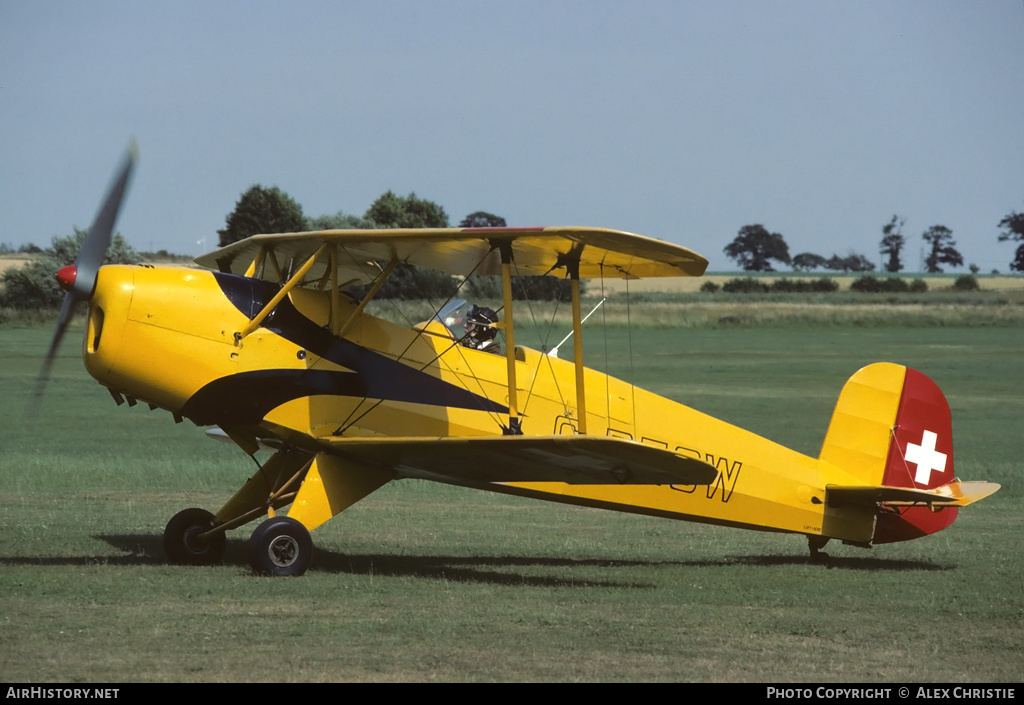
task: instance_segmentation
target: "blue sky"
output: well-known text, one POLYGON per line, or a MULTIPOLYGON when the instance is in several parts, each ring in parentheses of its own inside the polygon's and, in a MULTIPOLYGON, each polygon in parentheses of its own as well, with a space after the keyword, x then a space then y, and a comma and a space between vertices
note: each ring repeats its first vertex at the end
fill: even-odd
POLYGON ((198 254, 216 247, 216 235, 241 193, 254 183, 280 186, 312 216, 339 212, 362 214, 382 192, 413 193, 443 205, 453 225, 473 210, 503 215, 511 225, 586 225, 622 229, 683 244, 705 255, 715 271, 736 267, 721 251, 743 225, 758 223, 784 235, 792 253, 863 253, 877 263, 881 228, 894 213, 906 218, 908 270, 919 268, 923 231, 938 223, 950 228, 967 263, 1007 272, 1015 245, 997 242, 999 219, 1024 207, 1024 6, 1021 0, 924 0, 833 2, 818 0, 628 0, 417 0, 246 2, 0 0, 0 242, 47 244, 51 237, 89 224, 116 163, 133 136, 142 152, 139 168, 118 228, 136 248, 198 254))

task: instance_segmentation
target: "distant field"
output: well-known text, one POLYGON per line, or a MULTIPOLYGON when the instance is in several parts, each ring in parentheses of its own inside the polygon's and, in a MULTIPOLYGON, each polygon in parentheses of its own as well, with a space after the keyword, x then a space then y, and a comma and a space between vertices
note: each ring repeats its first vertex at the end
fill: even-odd
POLYGON ((0 277, 9 268, 24 266, 30 260, 30 256, 14 256, 4 255, 0 257, 0 277))
POLYGON ((0 682, 603 681, 805 682, 894 684, 1019 682, 1024 640, 1024 536, 1021 531, 1024 472, 1020 457, 1024 403, 1024 327, 967 328, 648 328, 631 332, 620 326, 590 331, 591 364, 805 452, 816 455, 841 384, 858 367, 881 358, 910 364, 932 376, 946 392, 955 418, 957 476, 1003 483, 997 495, 964 510, 952 528, 922 540, 867 549, 830 544, 831 568, 807 564, 804 537, 754 533, 551 504, 413 481, 390 484, 313 533, 318 552, 303 579, 259 579, 249 573, 245 542, 253 526, 232 532, 224 565, 205 569, 167 566, 160 543, 163 527, 171 514, 189 505, 217 509, 254 469, 243 453, 142 404, 120 407, 83 371, 76 339, 65 343, 39 417, 24 414, 50 333, 46 327, 0 329, 0 610, 4 633, 0 656, 0 682))
MULTIPOLYGON (((885 276, 878 272, 867 272, 862 275, 837 275, 814 273, 779 272, 759 275, 742 272, 727 273, 711 273, 701 277, 668 278, 660 279, 655 278, 631 281, 616 279, 604 280, 603 284, 605 292, 620 294, 628 291, 632 293, 688 293, 697 292, 703 284, 710 281, 720 286, 730 280, 750 276, 760 276, 769 282, 773 279, 786 278, 794 280, 813 280, 827 277, 837 282, 841 291, 849 291, 850 284, 861 276, 885 276)), ((1024 290, 1024 276, 976 275, 981 289, 992 291, 1015 291, 1024 290)), ((901 273, 900 277, 908 280, 923 279, 928 285, 930 291, 949 289, 960 274, 931 275, 912 273, 901 273)), ((588 297, 600 296, 602 283, 591 279, 588 283, 588 297)))

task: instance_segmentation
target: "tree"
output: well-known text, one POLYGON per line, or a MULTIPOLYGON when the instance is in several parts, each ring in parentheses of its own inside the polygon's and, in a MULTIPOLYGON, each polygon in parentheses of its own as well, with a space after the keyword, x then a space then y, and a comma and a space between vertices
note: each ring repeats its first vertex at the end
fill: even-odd
POLYGON ((952 237, 952 231, 944 226, 940 225, 934 225, 921 236, 931 245, 931 251, 926 260, 926 271, 930 273, 940 273, 944 271, 940 265, 947 264, 954 267, 963 265, 963 257, 956 248, 956 244, 952 237))
POLYGON ((774 271, 769 260, 775 260, 787 264, 791 262, 787 246, 782 235, 777 233, 769 233, 763 225, 755 224, 742 227, 734 240, 724 248, 724 252, 731 258, 736 260, 745 271, 774 271))
MULTIPOLYGON (((571 279, 552 274, 540 276, 512 276, 512 298, 518 301, 567 301, 571 299, 571 279)), ((485 275, 469 277, 460 295, 471 300, 484 299, 499 300, 503 297, 501 276, 485 275)), ((585 293, 587 286, 587 280, 580 280, 581 293, 585 293)))
POLYGON ((823 257, 814 253, 805 252, 797 255, 792 258, 792 265, 795 270, 808 271, 821 268, 826 266, 827 260, 823 257))
POLYGON ((952 287, 953 290, 958 291, 980 291, 980 286, 976 278, 973 274, 965 274, 959 276, 955 281, 952 287))
MULTIPOLYGON (((62 267, 73 264, 89 231, 76 228, 73 236, 53 237, 51 247, 39 253, 27 266, 8 269, 0 280, 0 306, 23 309, 59 307, 64 295, 55 278, 56 272, 62 267)), ((132 264, 138 262, 139 256, 119 233, 114 233, 104 261, 105 264, 132 264)))
POLYGON ((225 228, 218 231, 220 246, 224 246, 256 234, 298 232, 304 231, 308 225, 300 205, 285 193, 276 187, 266 188, 258 184, 249 188, 240 198, 233 211, 227 218, 225 228))
MULTIPOLYGON (((378 228, 448 228, 448 217, 443 208, 436 203, 418 198, 413 192, 406 197, 399 197, 389 190, 377 199, 366 212, 364 218, 378 228)), ((400 262, 376 296, 383 299, 423 299, 442 300, 454 295, 458 283, 447 273, 400 262)))
POLYGON ((507 227, 506 221, 503 217, 497 216, 487 212, 478 211, 468 215, 460 222, 458 227, 465 228, 507 227))
MULTIPOLYGON (((1024 213, 1012 212, 1000 221, 999 227, 1007 229, 999 235, 999 241, 1024 241, 1024 213)), ((1015 271, 1024 272, 1024 243, 1017 248, 1015 255, 1015 259, 1010 263, 1010 268, 1015 271)))
POLYGON ((887 256, 888 260, 885 266, 887 272, 900 272, 903 267, 900 257, 900 253, 905 244, 905 239, 902 234, 902 229, 906 219, 893 215, 889 223, 882 227, 883 237, 880 244, 880 251, 883 256, 887 256))
POLYGON ((852 252, 844 257, 833 255, 826 263, 826 268, 836 271, 851 271, 855 272, 872 271, 875 269, 875 265, 866 256, 852 252))
MULTIPOLYGON (((458 288, 456 280, 451 276, 443 272, 424 267, 420 267, 404 263, 399 263, 376 295, 376 299, 389 299, 442 301, 454 296, 458 288)), ((369 289, 368 285, 364 291, 369 289)))
POLYGON ((399 197, 389 190, 375 201, 363 217, 372 221, 380 228, 445 228, 449 226, 448 217, 443 208, 436 203, 418 198, 413 192, 406 197, 399 197))
POLYGON ((355 215, 347 214, 340 211, 333 215, 322 215, 308 219, 307 225, 308 229, 316 231, 321 230, 340 230, 363 229, 374 229, 376 226, 372 221, 355 215))
POLYGON ((862 276, 850 284, 850 291, 865 293, 904 293, 909 291, 909 287, 904 279, 896 277, 884 277, 880 279, 873 276, 862 276))

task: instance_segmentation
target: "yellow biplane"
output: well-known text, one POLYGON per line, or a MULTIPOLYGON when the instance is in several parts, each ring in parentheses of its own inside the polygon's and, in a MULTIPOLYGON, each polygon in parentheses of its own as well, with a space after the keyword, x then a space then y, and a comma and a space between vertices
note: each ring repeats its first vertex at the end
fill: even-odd
POLYGON ((310 531, 393 479, 417 478, 560 502, 747 529, 804 534, 813 560, 830 538, 860 546, 918 538, 952 524, 959 508, 993 493, 999 485, 955 479, 949 406, 936 384, 917 371, 889 363, 871 365, 854 374, 842 390, 819 457, 809 457, 583 365, 580 279, 701 276, 708 262, 686 248, 624 232, 583 227, 338 231, 257 235, 197 259, 208 269, 101 265, 135 158, 133 153, 123 165, 75 264, 57 275, 67 293, 40 380, 41 389, 75 303, 89 302, 83 354, 87 370, 120 403, 148 403, 228 438, 253 457, 261 448, 273 451, 252 477, 216 513, 188 508, 169 520, 163 540, 172 563, 209 564, 221 561, 228 531, 264 517, 248 541, 252 566, 259 574, 300 575, 309 567, 313 552, 310 531), (368 315, 363 308, 399 263, 415 264, 455 275, 502 274, 504 352, 500 356, 466 346, 454 301, 425 323, 405 327, 368 315), (516 344, 512 276, 556 273, 571 280, 574 355, 570 361, 516 344))

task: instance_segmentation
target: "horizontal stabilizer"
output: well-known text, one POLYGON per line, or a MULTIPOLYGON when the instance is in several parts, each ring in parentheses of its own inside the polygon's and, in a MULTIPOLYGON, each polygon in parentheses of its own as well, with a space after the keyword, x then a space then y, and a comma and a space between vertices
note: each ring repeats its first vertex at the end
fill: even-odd
POLYGON ((992 494, 999 489, 1000 485, 987 482, 961 482, 955 481, 930 490, 884 486, 857 486, 853 487, 831 486, 826 487, 826 504, 831 507, 875 505, 900 506, 927 505, 934 508, 967 506, 992 494))
POLYGON ((561 482, 571 484, 709 485, 719 474, 714 467, 694 458, 681 456, 667 450, 616 438, 581 436, 484 436, 474 437, 321 438, 317 440, 324 452, 373 465, 391 468, 403 476, 477 483, 508 482, 561 482))

